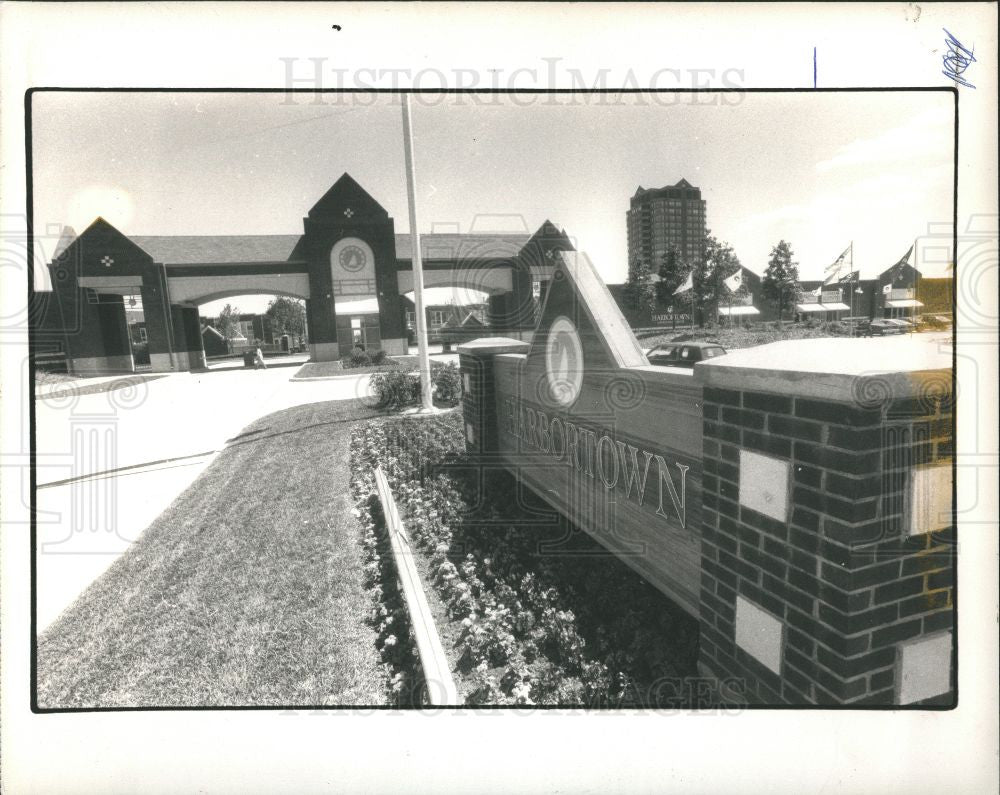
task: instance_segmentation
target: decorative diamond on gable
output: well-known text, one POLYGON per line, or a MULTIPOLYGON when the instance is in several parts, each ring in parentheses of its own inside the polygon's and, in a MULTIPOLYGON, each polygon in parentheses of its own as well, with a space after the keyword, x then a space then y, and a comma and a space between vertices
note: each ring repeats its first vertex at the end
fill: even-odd
POLYGON ((343 213, 345 217, 350 218, 354 215, 354 211, 350 208, 346 208, 343 213))
POLYGON ((110 255, 105 255, 101 260, 101 264, 106 267, 110 267, 114 264, 114 260, 110 255))

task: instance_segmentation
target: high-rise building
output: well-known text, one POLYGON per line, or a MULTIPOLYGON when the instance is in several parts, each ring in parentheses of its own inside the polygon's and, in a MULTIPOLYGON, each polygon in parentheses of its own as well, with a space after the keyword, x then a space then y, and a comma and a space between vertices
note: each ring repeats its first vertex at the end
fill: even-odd
POLYGON ((691 263, 703 254, 706 235, 706 219, 705 202, 701 197, 701 191, 682 178, 679 182, 672 186, 650 189, 639 187, 630 202, 630 209, 626 212, 627 223, 629 263, 639 260, 646 261, 655 274, 664 256, 671 246, 676 247, 682 262, 691 263))

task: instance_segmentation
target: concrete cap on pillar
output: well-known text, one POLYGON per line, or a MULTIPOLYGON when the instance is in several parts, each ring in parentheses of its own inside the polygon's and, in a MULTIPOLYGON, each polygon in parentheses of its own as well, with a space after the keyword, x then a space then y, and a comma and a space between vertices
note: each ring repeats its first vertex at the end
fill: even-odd
POLYGON ((458 353, 476 356, 484 356, 504 354, 526 354, 530 348, 530 344, 516 339, 503 337, 482 337, 457 346, 458 353))
POLYGON ((920 395, 931 385, 938 388, 950 382, 952 371, 951 339, 949 335, 921 333, 881 338, 816 338, 780 341, 750 348, 731 350, 726 355, 695 365, 694 377, 707 387, 792 395, 836 402, 863 403, 867 399, 896 399, 920 395))

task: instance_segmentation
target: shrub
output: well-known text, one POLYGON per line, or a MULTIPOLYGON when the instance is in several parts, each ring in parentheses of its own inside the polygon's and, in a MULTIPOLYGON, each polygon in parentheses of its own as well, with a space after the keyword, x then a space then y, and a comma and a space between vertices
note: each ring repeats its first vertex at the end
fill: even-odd
POLYGON ((349 362, 351 367, 363 367, 371 364, 371 358, 367 352, 359 348, 355 348, 350 355, 349 362))
MULTIPOLYGON (((397 370, 389 370, 372 374, 371 387, 376 396, 380 409, 396 410, 419 403, 421 395, 421 386, 419 374, 397 370)), ((459 368, 453 363, 444 364, 431 362, 431 378, 433 395, 438 402, 455 406, 460 401, 462 393, 462 382, 459 368)))
POLYGON ((380 365, 386 363, 388 359, 388 356, 385 351, 380 349, 371 353, 369 357, 371 365, 380 365))
POLYGON ((420 381, 419 376, 400 370, 388 370, 374 373, 371 377, 370 386, 377 399, 377 403, 380 408, 391 410, 400 409, 418 402, 420 394, 420 381))
POLYGON ((435 362, 431 367, 432 382, 436 399, 444 403, 455 405, 461 400, 462 392, 462 382, 459 367, 454 363, 443 364, 435 362))

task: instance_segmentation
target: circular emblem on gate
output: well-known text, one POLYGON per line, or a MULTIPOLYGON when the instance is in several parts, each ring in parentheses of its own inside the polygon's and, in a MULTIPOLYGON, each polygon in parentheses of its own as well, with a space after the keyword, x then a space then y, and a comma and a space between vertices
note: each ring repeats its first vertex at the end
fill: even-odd
POLYGON ((357 272, 362 270, 366 264, 367 258, 366 254, 359 246, 353 245, 347 245, 341 251, 339 255, 339 261, 342 268, 349 272, 357 272))
POLYGON ((545 361, 547 377, 551 397, 558 405, 568 406, 574 402, 579 394, 583 378, 583 353, 580 338, 576 327, 572 320, 565 316, 558 316, 551 325, 548 334, 545 352, 545 361))

